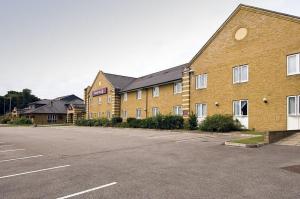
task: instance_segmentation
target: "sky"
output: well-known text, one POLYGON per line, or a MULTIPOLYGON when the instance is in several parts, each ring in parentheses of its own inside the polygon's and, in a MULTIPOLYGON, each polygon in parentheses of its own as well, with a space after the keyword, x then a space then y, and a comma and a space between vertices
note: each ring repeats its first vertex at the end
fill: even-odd
POLYGON ((240 3, 300 16, 300 0, 147 0, 13 0, 0 0, 0 95, 4 95, 9 90, 21 90, 25 88, 31 89, 35 95, 41 98, 53 98, 74 93, 82 98, 84 88, 91 84, 99 70, 109 73, 137 77, 189 62, 198 51, 240 3))

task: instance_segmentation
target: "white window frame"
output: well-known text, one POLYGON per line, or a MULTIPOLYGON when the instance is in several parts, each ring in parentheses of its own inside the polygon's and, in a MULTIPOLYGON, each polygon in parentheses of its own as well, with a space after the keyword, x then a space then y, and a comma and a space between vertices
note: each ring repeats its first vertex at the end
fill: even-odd
POLYGON ((207 117, 207 104, 203 103, 197 103, 196 106, 196 114, 197 118, 203 118, 207 117), (200 110, 200 114, 198 110, 201 109, 200 110), (199 106, 199 109, 198 108, 199 106))
POLYGON ((123 113, 123 118, 127 118, 128 116, 128 114, 126 110, 124 108, 123 113))
POLYGON ((235 84, 244 83, 249 81, 249 66, 246 64, 242 65, 233 67, 232 72, 232 76, 233 84, 235 84), (242 69, 245 68, 247 69, 247 78, 244 80, 242 80, 242 69), (235 70, 237 70, 237 76, 238 76, 237 78, 239 79, 235 80, 235 70))
POLYGON ((197 75, 196 78, 196 87, 197 91, 199 89, 203 89, 207 88, 208 75, 205 73, 203 74, 197 75), (201 84, 202 83, 204 84, 201 84))
POLYGON ((142 100, 142 90, 140 89, 141 90, 137 90, 136 95, 136 99, 140 100, 141 98, 142 100))
POLYGON ((287 76, 300 74, 300 53, 296 53, 298 54, 292 54, 287 56, 287 76), (295 56, 296 58, 296 72, 290 73, 289 72, 289 58, 292 57, 295 56))
POLYGON ((128 99, 128 94, 126 93, 124 93, 123 97, 123 101, 127 101, 128 99))
POLYGON ((142 109, 141 108, 137 108, 136 111, 136 119, 141 119, 142 115, 142 109))
POLYGON ((178 105, 173 107, 173 111, 174 115, 180 116, 184 115, 183 114, 182 106, 178 105))
POLYGON ((288 97, 287 104, 287 110, 288 116, 300 116, 300 96, 288 96, 287 99, 288 97), (289 99, 291 98, 295 98, 295 101, 294 114, 290 114, 290 106, 289 101, 290 103, 289 99))
POLYGON ((175 82, 174 85, 174 94, 177 94, 182 93, 182 82, 175 82))
POLYGON ((157 86, 155 87, 153 87, 152 92, 152 96, 155 97, 159 97, 159 87, 157 86))
POLYGON ((111 112, 109 111, 106 112, 107 119, 110 119, 111 117, 111 112))
POLYGON ((248 117, 249 115, 249 102, 250 101, 246 100, 242 99, 244 100, 234 100, 232 104, 233 116, 244 117, 248 117), (242 115, 242 102, 247 102, 247 115, 242 115), (235 103, 238 103, 238 109, 239 107, 238 111, 238 114, 235 114, 235 103))
POLYGON ((100 96, 98 99, 98 103, 99 105, 102 104, 102 98, 100 96))
POLYGON ((107 97, 107 102, 109 105, 112 101, 112 97, 113 96, 109 95, 107 97))
POLYGON ((152 110, 152 116, 155 117, 160 114, 159 109, 158 107, 153 107, 152 110))
POLYGON ((57 115, 53 114, 49 114, 47 117, 47 122, 50 123, 56 123, 57 121, 57 115))

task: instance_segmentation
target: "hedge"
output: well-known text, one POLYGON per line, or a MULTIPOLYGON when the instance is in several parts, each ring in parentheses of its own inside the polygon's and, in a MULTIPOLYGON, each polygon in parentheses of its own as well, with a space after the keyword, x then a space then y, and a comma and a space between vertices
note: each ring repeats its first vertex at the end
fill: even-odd
POLYGON ((31 125, 32 123, 32 121, 30 119, 26 118, 19 118, 12 120, 8 122, 9 124, 16 125, 31 125))
POLYGON ((215 115, 209 116, 200 124, 199 129, 203 131, 214 132, 227 132, 232 131, 239 130, 241 129, 241 125, 239 121, 238 120, 234 120, 232 116, 230 115, 223 115, 217 114, 215 115))
POLYGON ((160 129, 182 129, 184 126, 184 120, 182 116, 167 115, 163 116, 164 115, 159 115, 157 116, 144 119, 128 118, 127 118, 126 122, 122 122, 122 118, 118 117, 112 118, 111 122, 107 118, 85 120, 87 119, 78 120, 75 125, 82 126, 105 126, 120 127, 139 128, 160 129))

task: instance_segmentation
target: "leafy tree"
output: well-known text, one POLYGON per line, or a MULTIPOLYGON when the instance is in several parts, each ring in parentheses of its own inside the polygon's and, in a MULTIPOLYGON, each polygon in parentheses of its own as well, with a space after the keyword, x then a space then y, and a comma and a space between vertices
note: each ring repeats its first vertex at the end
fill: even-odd
POLYGON ((4 101, 5 103, 5 110, 6 114, 9 110, 10 108, 10 99, 11 101, 11 109, 13 109, 15 107, 19 108, 17 109, 22 109, 28 106, 28 104, 36 101, 40 100, 39 98, 34 95, 31 94, 32 91, 29 89, 23 89, 22 92, 14 91, 8 91, 6 95, 2 96, 0 96, 0 115, 3 115, 4 113, 4 101))

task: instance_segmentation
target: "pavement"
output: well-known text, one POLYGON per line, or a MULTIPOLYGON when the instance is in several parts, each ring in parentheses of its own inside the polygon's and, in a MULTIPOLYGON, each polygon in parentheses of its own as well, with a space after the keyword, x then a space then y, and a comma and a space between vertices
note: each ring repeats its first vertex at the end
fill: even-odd
POLYGON ((42 198, 64 198, 139 199, 147 198, 156 199, 221 198, 265 198, 276 199, 289 198, 293 199, 300 198, 300 175, 296 169, 283 169, 292 167, 297 169, 300 164, 300 147, 273 145, 252 149, 223 146, 224 141, 239 137, 239 134, 209 134, 187 133, 172 131, 161 131, 133 129, 94 128, 82 127, 0 127, 0 198, 10 199, 27 198, 33 199, 42 198))
POLYGON ((284 139, 276 143, 276 144, 281 145, 293 146, 297 146, 300 147, 300 133, 297 133, 284 139))

